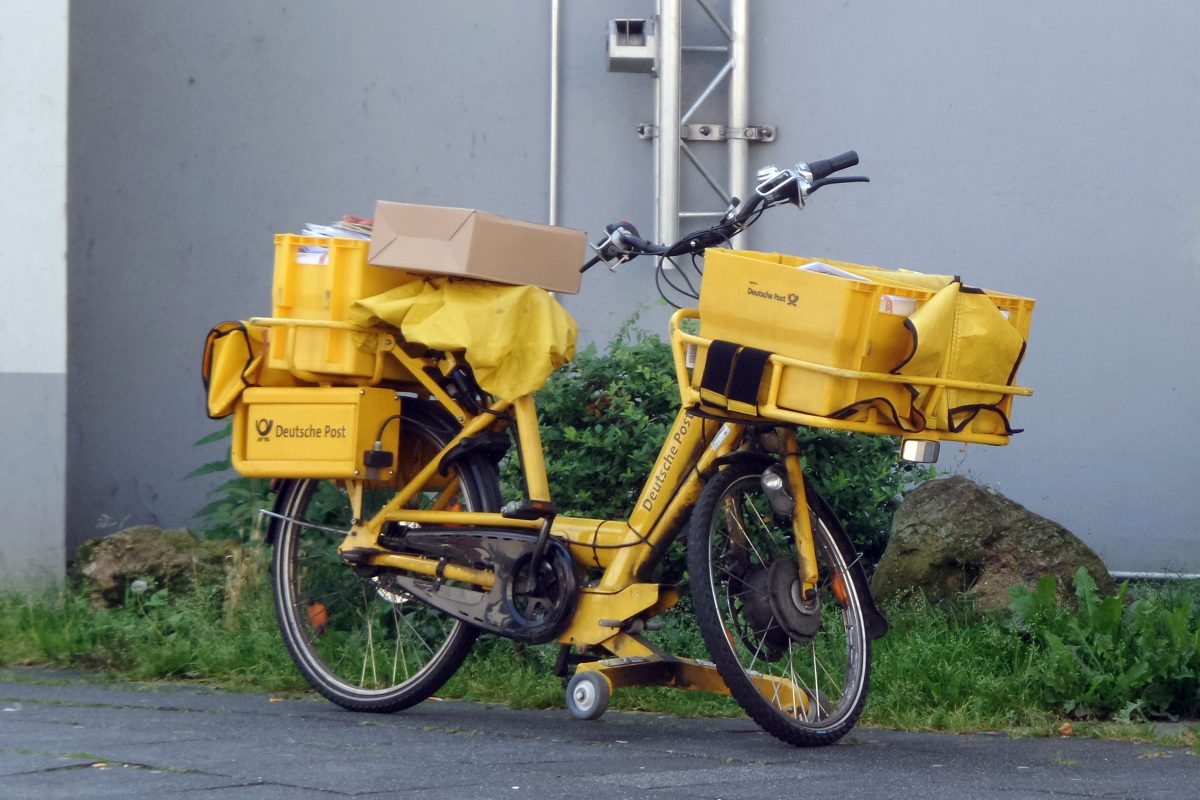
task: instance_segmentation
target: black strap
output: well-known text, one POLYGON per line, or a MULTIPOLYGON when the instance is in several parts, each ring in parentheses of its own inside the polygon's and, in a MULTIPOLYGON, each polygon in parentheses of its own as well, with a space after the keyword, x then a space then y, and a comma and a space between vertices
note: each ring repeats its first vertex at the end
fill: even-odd
POLYGON ((757 406, 758 391, 761 384, 763 374, 771 354, 766 351, 748 347, 741 347, 738 351, 726 395, 730 400, 750 405, 757 406))
POLYGON ((734 343, 722 340, 713 340, 707 351, 704 371, 701 379, 700 388, 717 394, 721 396, 726 396, 731 375, 739 346, 734 343))
POLYGON ((714 340, 707 350, 704 368, 700 383, 700 397, 703 402, 725 407, 736 412, 754 415, 758 411, 757 400, 763 375, 769 363, 770 352, 722 340, 714 340))
POLYGON ((1023 429, 1015 429, 1011 427, 1008 417, 998 405, 990 404, 970 404, 949 409, 948 413, 949 417, 948 426, 951 432, 958 433, 963 431, 982 412, 988 412, 993 413, 999 417, 1004 427, 1004 435, 1012 435, 1023 432, 1023 429))
POLYGON ((906 433, 917 433, 926 429, 927 420, 920 409, 915 406, 911 407, 911 416, 907 421, 901 418, 895 405, 887 398, 881 396, 861 400, 827 415, 834 419, 846 419, 869 408, 875 408, 891 419, 893 425, 906 433))

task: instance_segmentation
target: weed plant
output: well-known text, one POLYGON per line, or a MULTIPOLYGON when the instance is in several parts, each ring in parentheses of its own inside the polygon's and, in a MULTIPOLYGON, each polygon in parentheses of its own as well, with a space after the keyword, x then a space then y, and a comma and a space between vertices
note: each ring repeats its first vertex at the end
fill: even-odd
MULTIPOLYGON (((246 478, 234 475, 217 486, 210 493, 214 498, 194 515, 202 521, 201 534, 210 539, 233 539, 243 544, 262 540, 263 519, 259 513, 261 508, 270 508, 273 503, 274 495, 267 480, 246 478)), ((232 435, 232 422, 228 422, 219 429, 195 441, 195 447, 223 443, 225 450, 223 457, 203 464, 190 472, 185 478, 191 479, 211 475, 229 475, 232 471, 230 443, 232 435)))
POLYGON ((1038 653, 1013 634, 1003 613, 980 614, 969 601, 934 603, 920 598, 885 610, 891 628, 885 637, 874 642, 872 683, 864 720, 871 723, 907 729, 971 730, 1028 727, 1047 729, 1056 715, 1035 686, 1041 665, 1038 653))
POLYGON ((1113 596, 1102 597, 1087 570, 1081 567, 1073 578, 1078 611, 1064 607, 1058 600, 1057 580, 1052 576, 1044 576, 1033 591, 1020 585, 1010 588, 1016 630, 1031 639, 1032 649, 1038 653, 1041 670, 1037 684, 1046 703, 1079 717, 1170 718, 1181 715, 1194 718, 1200 713, 1200 618, 1195 589, 1142 587, 1133 598, 1126 583, 1113 596))

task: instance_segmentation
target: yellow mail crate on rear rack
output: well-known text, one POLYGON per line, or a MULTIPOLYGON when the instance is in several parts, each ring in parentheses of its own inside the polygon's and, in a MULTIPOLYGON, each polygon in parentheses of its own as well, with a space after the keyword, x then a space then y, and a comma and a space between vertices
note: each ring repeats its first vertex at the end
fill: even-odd
POLYGON ((383 451, 393 453, 398 451, 400 399, 394 391, 377 388, 339 387, 294 387, 282 388, 250 387, 244 391, 233 417, 232 464, 242 476, 272 478, 364 478, 370 480, 388 480, 395 476, 395 466, 372 471, 364 465, 364 455, 379 439, 383 451))
POLYGON ((336 326, 348 319, 349 309, 357 300, 379 294, 416 278, 410 272, 367 264, 368 241, 345 238, 308 237, 290 234, 280 234, 275 237, 275 257, 272 316, 276 320, 299 320, 296 325, 272 324, 268 361, 269 367, 289 370, 296 374, 308 373, 333 376, 372 377, 380 366, 390 370, 387 377, 402 378, 397 361, 375 352, 380 343, 373 336, 336 326), (311 321, 334 322, 333 326, 303 325, 311 321))
MULTIPOLYGON (((688 341, 696 346, 696 358, 689 382, 702 399, 725 404, 711 386, 702 386, 709 359, 728 358, 731 348, 713 343, 726 342, 771 353, 771 369, 764 370, 755 400, 783 410, 865 424, 836 426, 898 435, 923 430, 927 421, 931 430, 949 430, 944 390, 919 392, 895 374, 901 372, 919 382, 924 375, 909 376, 902 368, 914 354, 917 332, 908 319, 946 287, 958 284, 955 278, 771 253, 707 249, 699 308, 699 338, 688 341), (818 365, 827 370, 807 368, 790 360, 818 365)), ((985 295, 1024 343, 1028 335, 1034 300, 990 291, 985 295)), ((1007 435, 1006 424, 993 414, 966 421, 963 432, 989 437, 1007 435)), ((1001 393, 994 398, 995 408, 1009 418, 1013 395, 1001 393)), ((954 346, 971 347, 972 341, 956 341, 954 346)), ((1015 380, 1015 367, 1007 382, 1015 380)))

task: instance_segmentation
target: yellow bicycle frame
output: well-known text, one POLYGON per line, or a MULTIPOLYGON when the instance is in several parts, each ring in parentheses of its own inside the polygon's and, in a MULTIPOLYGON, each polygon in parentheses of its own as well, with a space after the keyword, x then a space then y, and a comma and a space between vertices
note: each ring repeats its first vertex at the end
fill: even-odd
MULTIPOLYGON (((627 521, 553 516, 548 534, 568 547, 582 579, 575 611, 556 641, 583 650, 600 649, 617 658, 581 664, 578 671, 594 671, 604 676, 612 687, 653 683, 728 693, 723 681, 709 663, 677 658, 662 652, 639 636, 646 620, 671 608, 679 599, 677 588, 650 582, 650 574, 682 528, 717 460, 743 446, 744 425, 734 420, 713 419, 690 414, 683 403, 627 521)), ((462 425, 458 433, 438 452, 413 471, 389 502, 369 519, 363 518, 362 499, 366 481, 354 479, 341 481, 350 498, 355 523, 339 548, 342 553, 356 551, 356 562, 458 581, 485 588, 494 586, 495 573, 471 565, 447 563, 420 555, 395 553, 378 544, 386 523, 473 526, 539 532, 542 520, 510 518, 496 512, 469 512, 447 508, 449 499, 457 490, 457 481, 440 476, 438 467, 447 454, 466 440, 490 430, 504 430, 510 418, 515 424, 521 464, 529 501, 549 503, 551 499, 534 400, 529 394, 510 402, 500 401, 474 415, 445 391, 427 370, 437 362, 408 355, 392 337, 380 337, 379 358, 391 357, 462 425), (430 509, 410 509, 416 496, 434 490, 439 496, 430 509)), ((789 485, 798 505, 796 536, 802 576, 806 589, 817 582, 809 517, 805 510, 803 474, 793 447, 785 456, 789 485)), ((786 679, 764 676, 754 679, 765 693, 802 695, 786 679)), ((297 321, 257 317, 253 323, 279 329, 279 335, 291 338, 297 321)), ((687 398, 687 382, 680 382, 681 402, 687 398)), ((377 366, 371 384, 384 370, 377 366)), ((672 320, 672 339, 679 332, 672 320)))
MULTIPOLYGON (((342 480, 352 503, 353 526, 339 548, 353 562, 457 581, 488 589, 496 584, 493 571, 414 554, 395 553, 379 544, 380 535, 388 523, 482 527, 540 533, 548 523, 548 535, 569 548, 581 586, 573 614, 556 640, 583 651, 600 649, 617 658, 580 664, 577 671, 598 671, 612 687, 654 683, 721 692, 728 691, 711 664, 673 657, 656 649, 639 635, 648 619, 669 609, 678 601, 677 589, 650 581, 652 571, 676 537, 720 458, 748 446, 747 423, 775 425, 787 430, 798 424, 894 435, 899 432, 873 416, 856 421, 815 417, 780 407, 777 401, 783 368, 803 369, 850 378, 920 383, 934 387, 933 396, 946 387, 979 389, 1006 394, 1029 394, 1031 390, 936 378, 919 378, 842 370, 771 355, 763 394, 749 416, 726 410, 716 417, 691 413, 702 402, 686 363, 685 349, 712 344, 682 328, 684 321, 697 318, 696 310, 681 310, 671 319, 670 338, 680 395, 680 409, 627 521, 551 516, 549 520, 516 518, 493 512, 468 512, 448 507, 459 486, 439 473, 439 465, 452 450, 481 433, 506 430, 510 420, 515 423, 520 460, 529 501, 534 507, 551 508, 551 498, 533 397, 528 394, 510 402, 498 401, 476 414, 450 396, 435 377, 454 364, 453 357, 413 357, 386 331, 354 330, 377 334, 373 374, 360 383, 377 385, 386 374, 411 377, 422 394, 434 398, 462 427, 443 449, 419 465, 397 465, 401 487, 386 505, 368 520, 362 514, 363 479, 342 480), (432 491, 439 495, 430 508, 413 509, 415 499, 432 491)), ((814 589, 819 578, 803 473, 794 436, 777 436, 789 491, 794 500, 793 530, 802 590, 814 589)), ((347 323, 258 318, 250 322, 271 328, 284 340, 281 352, 290 354, 299 326, 352 329, 347 323)), ((807 708, 807 696, 782 677, 750 676, 766 696, 789 693, 807 708)), ((924 438, 1003 444, 1003 437, 987 434, 930 432, 924 438)), ((240 456, 235 436, 235 461, 240 456)))

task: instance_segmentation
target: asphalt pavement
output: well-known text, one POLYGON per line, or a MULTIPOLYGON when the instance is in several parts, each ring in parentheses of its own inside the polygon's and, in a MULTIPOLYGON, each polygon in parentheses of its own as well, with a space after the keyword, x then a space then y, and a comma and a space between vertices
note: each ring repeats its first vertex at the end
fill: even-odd
POLYGON ((1187 749, 1080 738, 1013 738, 1000 734, 965 735, 897 732, 860 726, 835 747, 797 750, 776 741, 747 720, 697 720, 612 710, 596 722, 575 721, 563 710, 533 711, 456 701, 429 701, 398 715, 348 713, 314 696, 280 698, 265 694, 230 693, 185 685, 106 683, 70 673, 18 669, 0 671, 0 798, 6 800, 194 798, 198 800, 335 800, 340 797, 393 798, 585 798, 659 800, 682 798, 937 798, 1008 800, 1062 796, 1077 798, 1200 798, 1200 758, 1187 749))

